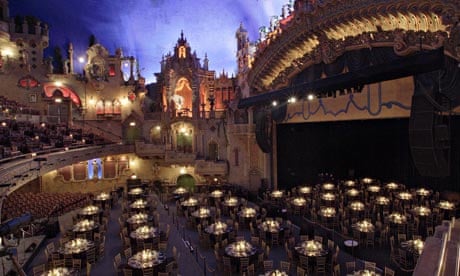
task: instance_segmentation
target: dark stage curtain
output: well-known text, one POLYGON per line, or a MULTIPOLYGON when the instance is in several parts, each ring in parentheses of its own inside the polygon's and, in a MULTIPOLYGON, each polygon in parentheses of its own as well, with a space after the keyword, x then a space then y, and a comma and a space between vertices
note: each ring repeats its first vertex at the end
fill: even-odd
POLYGON ((377 178, 383 181, 398 181, 409 186, 427 186, 439 190, 459 190, 460 184, 460 117, 453 117, 451 125, 452 140, 451 176, 439 179, 421 177, 413 164, 408 141, 408 118, 396 119, 363 120, 314 123, 290 124, 277 124, 278 180, 280 188, 288 189, 294 186, 302 184, 315 185, 318 180, 318 174, 327 172, 333 174, 336 179, 356 178, 365 176, 377 178))

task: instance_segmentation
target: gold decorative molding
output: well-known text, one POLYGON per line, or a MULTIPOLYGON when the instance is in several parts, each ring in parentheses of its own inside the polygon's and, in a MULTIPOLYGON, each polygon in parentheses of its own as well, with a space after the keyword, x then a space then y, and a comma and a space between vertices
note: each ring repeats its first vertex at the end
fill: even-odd
POLYGON ((460 2, 456 0, 432 1, 358 0, 345 1, 341 0, 319 1, 304 1, 296 1, 295 11, 290 15, 294 18, 267 35, 267 39, 259 43, 248 79, 249 84, 255 93, 272 90, 287 86, 291 79, 309 66, 323 62, 327 64, 332 63, 346 52, 364 48, 387 47, 392 47, 397 55, 404 56, 420 50, 429 50, 444 47, 444 54, 460 61, 460 2))

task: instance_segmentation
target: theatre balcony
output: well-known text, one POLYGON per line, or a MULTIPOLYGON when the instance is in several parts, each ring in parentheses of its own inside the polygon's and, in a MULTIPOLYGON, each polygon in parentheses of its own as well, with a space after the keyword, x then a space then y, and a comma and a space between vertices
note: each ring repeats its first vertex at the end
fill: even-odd
POLYGON ((216 176, 221 175, 227 175, 228 171, 228 167, 227 162, 223 161, 215 161, 201 160, 197 160, 195 163, 195 172, 199 174, 206 175, 212 175, 216 176))

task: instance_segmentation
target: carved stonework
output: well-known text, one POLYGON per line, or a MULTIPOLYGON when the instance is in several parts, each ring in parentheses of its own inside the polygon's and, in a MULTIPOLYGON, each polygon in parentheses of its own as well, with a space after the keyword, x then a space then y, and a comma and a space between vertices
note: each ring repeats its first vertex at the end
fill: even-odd
POLYGON ((320 1, 304 1, 297 1, 292 14, 293 20, 287 20, 285 24, 281 24, 266 34, 267 39, 259 42, 252 67, 248 74, 248 82, 253 91, 267 91, 287 85, 292 77, 314 63, 321 63, 330 64, 346 52, 359 49, 369 49, 381 47, 392 47, 396 55, 405 56, 421 50, 431 50, 443 47, 446 55, 460 61, 460 28, 459 24, 460 2, 453 0, 436 1, 400 0, 385 1, 365 0, 343 1, 338 0, 320 1))

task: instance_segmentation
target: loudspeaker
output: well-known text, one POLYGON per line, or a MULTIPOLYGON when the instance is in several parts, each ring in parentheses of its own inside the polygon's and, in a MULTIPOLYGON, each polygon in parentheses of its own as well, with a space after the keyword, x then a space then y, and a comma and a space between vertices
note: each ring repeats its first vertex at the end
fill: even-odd
POLYGON ((262 151, 265 153, 270 153, 272 149, 271 150, 272 144, 272 139, 271 135, 272 127, 271 117, 270 114, 263 109, 259 110, 258 109, 255 113, 256 122, 255 133, 257 143, 262 151))
POLYGON ((424 94, 414 94, 412 101, 411 114, 409 120, 409 142, 414 164, 421 176, 440 177, 450 176, 450 143, 449 130, 447 124, 437 124, 436 116, 439 116, 430 100, 428 95, 424 94))

